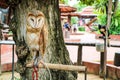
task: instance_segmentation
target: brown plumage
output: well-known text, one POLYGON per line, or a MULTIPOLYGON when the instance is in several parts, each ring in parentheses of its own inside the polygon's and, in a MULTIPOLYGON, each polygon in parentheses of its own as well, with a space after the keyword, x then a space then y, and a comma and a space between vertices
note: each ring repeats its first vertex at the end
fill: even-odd
POLYGON ((43 56, 45 52, 46 46, 48 44, 46 44, 48 36, 47 23, 46 19, 44 15, 41 11, 35 10, 36 11, 32 11, 28 13, 27 21, 26 32, 26 42, 32 54, 36 56, 32 57, 35 59, 37 57, 39 56, 37 55, 42 56, 43 56))

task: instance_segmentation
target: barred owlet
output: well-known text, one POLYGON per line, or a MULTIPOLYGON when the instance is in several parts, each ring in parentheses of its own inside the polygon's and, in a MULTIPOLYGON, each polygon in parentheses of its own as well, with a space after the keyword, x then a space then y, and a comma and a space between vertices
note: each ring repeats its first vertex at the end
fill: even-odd
POLYGON ((38 63, 38 60, 40 60, 41 56, 42 58, 45 52, 46 44, 48 36, 46 35, 48 35, 47 26, 47 22, 44 14, 43 13, 43 12, 36 10, 34 11, 32 11, 28 13, 27 21, 26 32, 26 42, 30 50, 33 55, 33 60, 38 63))

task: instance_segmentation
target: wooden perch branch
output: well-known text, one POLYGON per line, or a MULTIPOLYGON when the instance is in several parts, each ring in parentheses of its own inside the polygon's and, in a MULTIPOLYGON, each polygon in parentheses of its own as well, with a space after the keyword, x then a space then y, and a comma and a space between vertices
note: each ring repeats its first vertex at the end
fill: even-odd
MULTIPOLYGON (((56 70, 68 70, 68 71, 86 71, 86 67, 84 66, 63 65, 63 64, 51 64, 51 63, 44 63, 44 64, 41 63, 40 62, 38 66, 39 68, 46 68, 46 66, 50 69, 56 69, 56 70), (44 64, 46 64, 44 65, 44 64), (47 65, 45 66, 45 65, 47 65)), ((29 67, 29 68, 33 66, 33 64, 31 63, 26 65, 26 67, 29 67)))
POLYGON ((92 19, 92 20, 85 25, 89 26, 98 19, 96 17, 92 19))

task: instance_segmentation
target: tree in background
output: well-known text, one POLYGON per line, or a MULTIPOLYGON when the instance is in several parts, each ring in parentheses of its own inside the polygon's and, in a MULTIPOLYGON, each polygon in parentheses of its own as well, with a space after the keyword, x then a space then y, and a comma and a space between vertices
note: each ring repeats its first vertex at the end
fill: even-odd
POLYGON ((119 4, 119 0, 112 0, 111 3, 111 4, 109 7, 108 4, 110 0, 80 0, 83 4, 92 5, 96 7, 96 11, 98 15, 98 23, 104 25, 106 25, 108 20, 111 20, 110 23, 107 24, 110 24, 109 27, 110 34, 119 34, 120 26, 119 28, 120 24, 119 20, 120 14, 119 16, 120 12, 119 14, 119 8, 120 8, 118 4, 119 4), (110 7, 112 8, 110 12, 112 13, 107 12, 109 11, 107 10, 111 8, 110 7), (111 14, 111 19, 108 19, 108 18, 111 14))
POLYGON ((120 34, 120 2, 118 2, 118 0, 115 2, 114 1, 114 6, 113 11, 114 11, 112 15, 112 19, 111 23, 110 32, 112 34, 120 34))
POLYGON ((107 7, 108 3, 107 5, 107 0, 98 0, 98 2, 97 0, 95 4, 92 4, 95 6, 96 10, 95 12, 99 15, 97 17, 98 19, 98 23, 102 25, 106 25, 107 23, 107 7))
MULTIPOLYGON (((109 30, 110 34, 119 34, 119 33, 120 27, 119 29, 120 24, 119 19, 120 16, 119 13, 120 15, 119 10, 119 5, 118 7, 119 1, 117 0, 113 0, 115 1, 110 4, 112 5, 111 8, 112 6, 111 12, 111 21, 110 21, 109 30)), ((99 2, 95 4, 98 14, 98 22, 103 25, 107 24, 107 22, 109 19, 107 19, 109 14, 108 13, 108 9, 109 9, 108 5, 108 1, 106 0, 99 0, 99 2)))

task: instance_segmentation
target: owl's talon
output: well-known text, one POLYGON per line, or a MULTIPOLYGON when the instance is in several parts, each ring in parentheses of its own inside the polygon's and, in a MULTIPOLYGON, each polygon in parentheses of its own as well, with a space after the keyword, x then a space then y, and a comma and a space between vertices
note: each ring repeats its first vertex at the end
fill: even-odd
POLYGON ((38 67, 38 63, 37 58, 35 61, 34 59, 33 65, 34 67, 38 67))
POLYGON ((38 68, 38 64, 34 64, 33 66, 37 68, 38 68))

